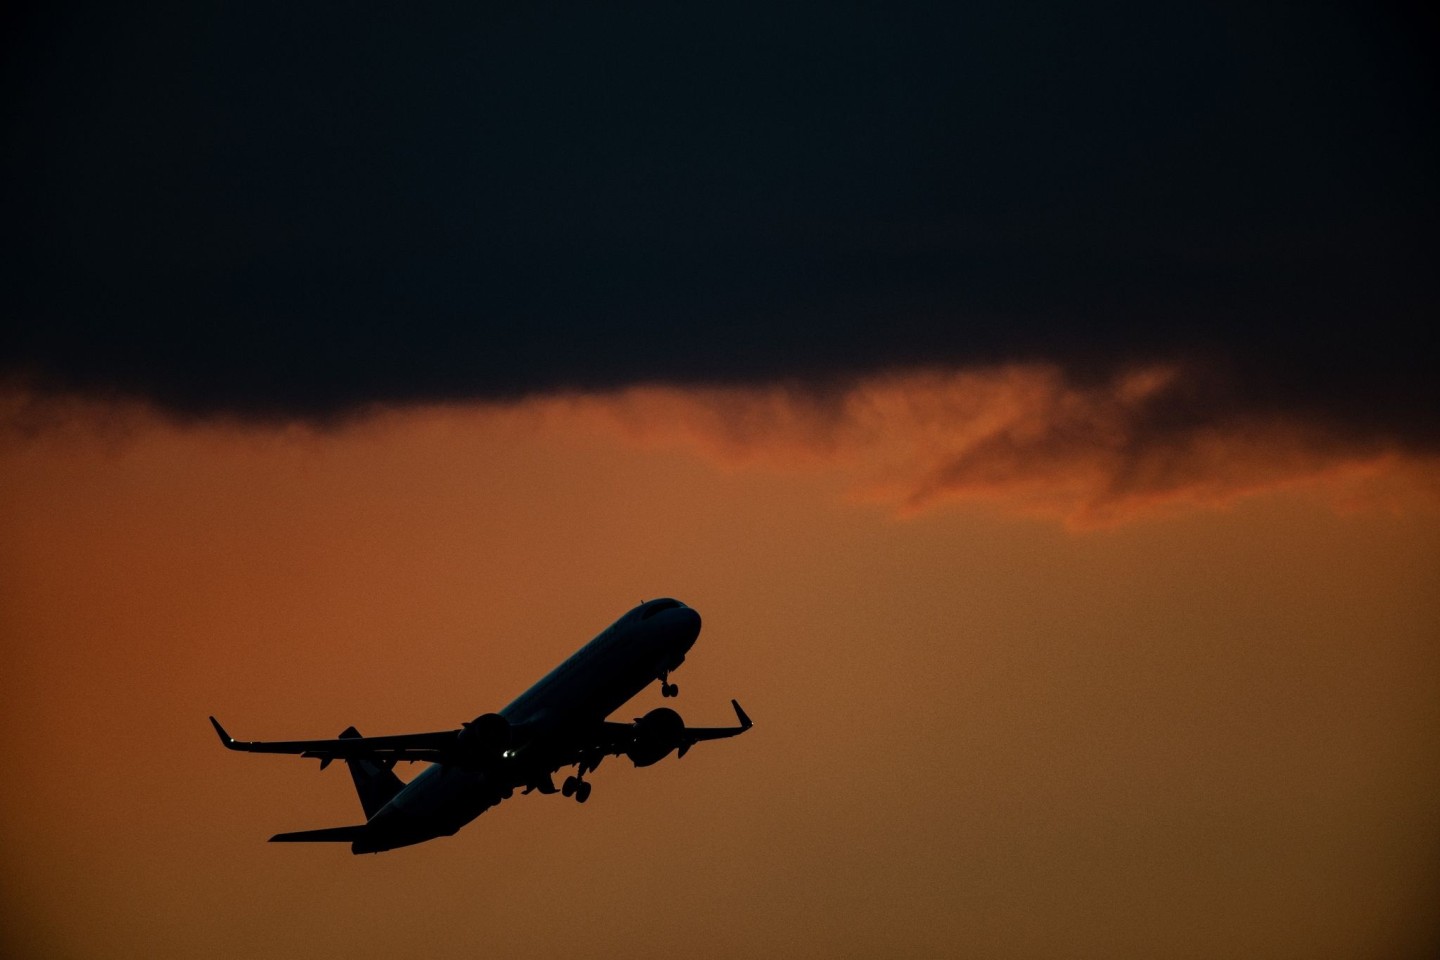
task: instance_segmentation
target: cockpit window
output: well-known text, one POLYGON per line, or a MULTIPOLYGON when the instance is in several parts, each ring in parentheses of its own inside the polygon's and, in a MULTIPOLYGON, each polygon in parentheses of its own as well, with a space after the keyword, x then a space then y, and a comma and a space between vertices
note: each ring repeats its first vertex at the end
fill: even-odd
POLYGON ((641 619, 648 619, 657 613, 665 610, 677 608, 682 606, 681 602, 671 599, 662 599, 653 602, 645 608, 641 615, 641 619))

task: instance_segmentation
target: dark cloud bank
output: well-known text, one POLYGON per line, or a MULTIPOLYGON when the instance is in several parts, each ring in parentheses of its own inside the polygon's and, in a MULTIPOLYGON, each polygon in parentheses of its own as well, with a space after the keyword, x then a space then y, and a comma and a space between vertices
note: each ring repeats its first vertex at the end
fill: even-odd
POLYGON ((990 5, 813 5, 477 4, 444 11, 242 4, 12 13, 5 81, 3 336, 0 371, 33 387, 148 396, 177 413, 327 417, 372 403, 510 397, 559 388, 835 379, 902 366, 1055 361, 1081 381, 1135 362, 1182 362, 1208 375, 1171 413, 1189 420, 1274 413, 1432 451, 1440 440, 1440 396, 1429 332, 1439 311, 1433 24, 1396 6, 1328 4, 990 5))

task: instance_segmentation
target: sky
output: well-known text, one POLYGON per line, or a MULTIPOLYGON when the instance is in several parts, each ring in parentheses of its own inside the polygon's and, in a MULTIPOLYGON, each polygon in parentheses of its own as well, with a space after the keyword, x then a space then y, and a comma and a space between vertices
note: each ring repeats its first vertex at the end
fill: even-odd
MULTIPOLYGON (((0 730, 18 760, 0 786, 0 953, 25 957, 590 956, 1427 957, 1440 948, 1440 405, 1428 330, 1438 314, 1434 19, 1400 4, 1069 6, 1043 3, 971 6, 542 4, 332 14, 264 4, 122 11, 73 5, 6 13, 0 283, 0 730), (205 715, 247 740, 444 729, 503 705, 636 602, 668 594, 697 607, 706 623, 671 704, 696 725, 727 724, 734 696, 757 723, 750 733, 641 770, 607 760, 588 804, 518 796, 448 839, 368 858, 331 846, 265 844, 273 832, 353 823, 359 809, 343 771, 220 750, 205 715)), ((662 704, 648 689, 618 719, 662 704)))

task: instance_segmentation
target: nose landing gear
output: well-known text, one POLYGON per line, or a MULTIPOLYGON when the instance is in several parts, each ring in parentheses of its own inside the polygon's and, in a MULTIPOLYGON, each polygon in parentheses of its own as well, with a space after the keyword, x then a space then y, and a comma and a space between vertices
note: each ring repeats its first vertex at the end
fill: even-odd
POLYGON ((678 696, 679 689, 678 685, 668 682, 668 671, 662 671, 660 678, 662 682, 661 691, 662 697, 669 698, 678 696))

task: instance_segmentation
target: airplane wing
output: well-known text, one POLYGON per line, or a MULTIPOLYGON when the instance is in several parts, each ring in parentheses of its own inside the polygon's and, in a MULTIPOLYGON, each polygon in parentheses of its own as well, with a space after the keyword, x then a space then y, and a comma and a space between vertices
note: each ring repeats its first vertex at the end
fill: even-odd
MULTIPOLYGON (((295 755, 320 760, 322 770, 333 761, 364 757, 391 764, 395 762, 454 762, 463 751, 460 744, 461 730, 383 736, 287 741, 240 741, 230 736, 212 715, 209 719, 225 748, 236 751, 295 755)), ((754 726, 736 700, 731 700, 739 725, 731 727, 686 727, 674 711, 663 707, 651 714, 667 714, 660 729, 646 728, 647 718, 640 718, 633 724, 606 722, 562 746, 553 744, 545 748, 554 770, 576 762, 593 769, 601 756, 629 754, 634 761, 637 738, 645 740, 643 752, 663 751, 656 758, 674 749, 682 757, 696 742, 737 736, 754 726)))
POLYGON ((366 757, 390 761, 410 761, 437 762, 454 755, 460 734, 458 730, 384 736, 313 740, 279 741, 239 741, 230 736, 212 715, 210 721, 226 749, 247 752, 289 754, 321 760, 323 768, 333 760, 366 757))
MULTIPOLYGON (((633 724, 606 722, 602 724, 592 742, 578 747, 574 755, 580 759, 596 753, 615 756, 628 753, 637 765, 644 766, 654 761, 637 759, 637 755, 629 752, 640 742, 645 741, 641 751, 658 757, 672 749, 681 757, 697 742, 732 737, 746 732, 754 725, 735 699, 731 701, 739 725, 730 727, 694 727, 684 726, 678 715, 668 708, 660 708, 645 717, 637 718, 633 724), (662 718, 659 714, 669 715, 662 718)), ((567 758, 560 763, 564 765, 577 760, 567 758)))
POLYGON ((737 716, 738 726, 732 727, 711 728, 699 727, 685 727, 684 732, 685 739, 690 744, 700 741, 725 738, 738 735, 750 729, 754 725, 735 699, 731 699, 732 706, 737 716))

